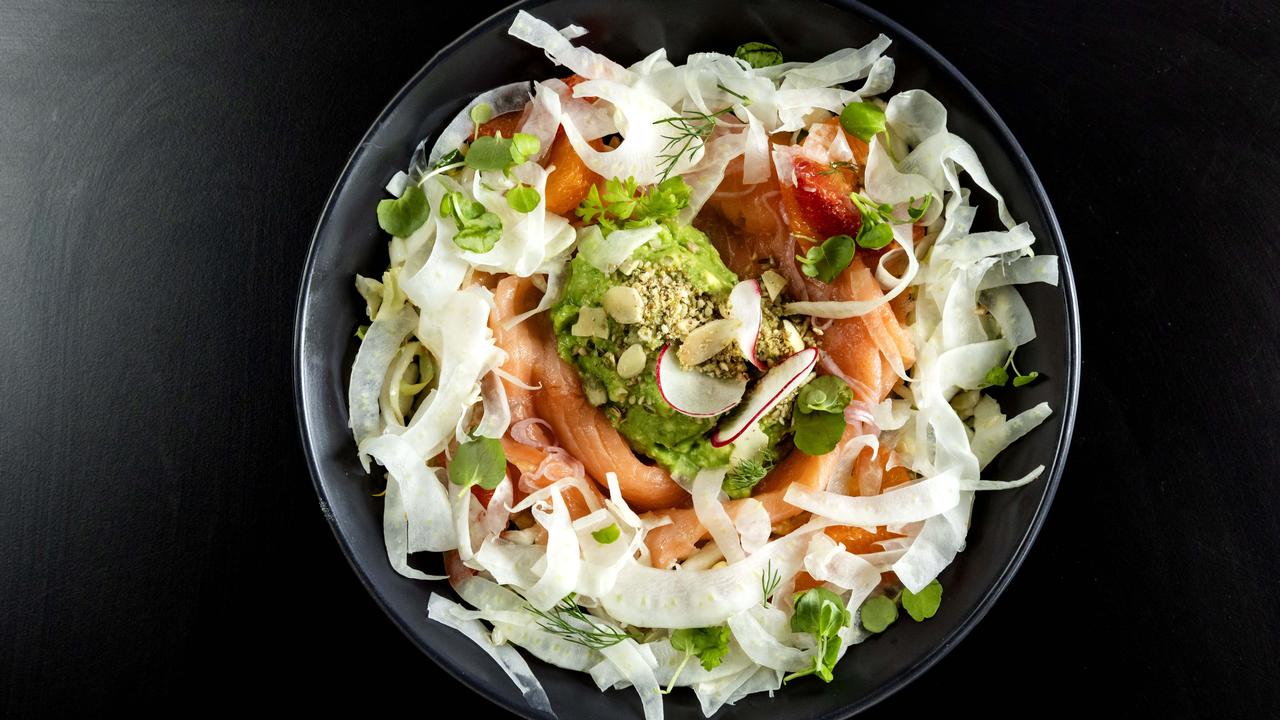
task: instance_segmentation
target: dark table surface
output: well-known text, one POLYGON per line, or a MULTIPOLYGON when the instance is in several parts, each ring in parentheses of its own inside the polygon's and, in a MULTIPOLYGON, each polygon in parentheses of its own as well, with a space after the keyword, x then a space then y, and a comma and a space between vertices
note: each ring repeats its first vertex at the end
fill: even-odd
MULTIPOLYGON (((324 201, 348 154, 382 107, 434 50, 498 5, 472 1, 453 14, 425 4, 10 2, 0 5, 0 642, 0 717, 102 713, 108 708, 189 712, 213 707, 428 712, 444 697, 472 698, 400 636, 352 574, 319 510, 299 446, 292 395, 290 352, 294 301, 307 244, 324 201)), ((991 101, 1029 153, 1060 215, 1079 285, 1085 353, 1081 412, 1067 472, 1044 531, 1017 578, 976 630, 923 678, 870 713, 875 717, 907 717, 966 704, 1000 717, 1045 707, 1104 715, 1270 717, 1280 714, 1280 501, 1276 501, 1280 421, 1280 258, 1276 192, 1280 184, 1280 6, 1269 2, 1161 3, 936 2, 874 3, 949 57, 991 101)))

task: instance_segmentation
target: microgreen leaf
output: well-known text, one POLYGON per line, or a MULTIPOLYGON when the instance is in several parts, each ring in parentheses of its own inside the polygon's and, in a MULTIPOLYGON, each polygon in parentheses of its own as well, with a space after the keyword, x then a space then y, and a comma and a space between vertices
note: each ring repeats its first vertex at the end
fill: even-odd
POLYGON ((915 204, 917 199, 913 195, 909 200, 907 210, 909 218, 913 222, 919 221, 927 211, 932 201, 932 194, 928 193, 921 198, 919 207, 915 204))
POLYGON ((514 164, 518 165, 526 162, 528 158, 537 154, 541 150, 540 141, 536 136, 524 133, 516 132, 511 139, 511 155, 514 164))
POLYGON ((610 544, 616 541, 620 536, 620 530, 617 524, 615 523, 603 528, 592 532, 591 535, 599 544, 610 544))
POLYGON ((466 166, 478 170, 505 170, 513 164, 512 149, 512 140, 495 136, 483 136, 474 140, 469 147, 465 157, 466 166))
POLYGON ((522 184, 519 184, 507 192, 506 197, 507 202, 510 207, 518 212, 527 213, 531 212, 537 207, 541 200, 540 195, 536 189, 530 186, 522 184))
POLYGON ((934 616, 939 608, 942 596, 943 589, 939 581, 935 579, 923 588, 920 593, 914 593, 904 588, 901 599, 902 605, 913 620, 920 622, 934 616))
POLYGON ((488 122, 493 116, 493 108, 489 103, 481 102, 472 107, 469 113, 469 116, 473 123, 478 126, 488 122))
POLYGON ((790 625, 793 632, 806 632, 812 635, 816 642, 813 666, 787 676, 784 680, 788 682, 799 677, 815 674, 828 683, 833 680, 832 671, 837 660, 840 648, 839 631, 851 623, 851 614, 837 595, 823 587, 816 587, 795 595, 790 625))
POLYGON ((842 412, 852 400, 852 394, 848 384, 839 378, 834 376, 826 375, 815 378, 803 387, 798 394, 796 406, 797 410, 802 413, 809 413, 814 411, 831 413, 842 412))
POLYGON ((1015 387, 1022 387, 1036 380, 1039 376, 1038 371, 1032 371, 1025 375, 1018 374, 1013 378, 1012 385, 1015 387))
POLYGON ((721 626, 679 629, 672 632, 670 641, 674 649, 698 657, 704 669, 709 671, 719 666, 729 649, 730 632, 728 626, 721 626))
POLYGON ((462 249, 482 254, 491 250, 501 237, 502 226, 501 219, 495 214, 488 211, 480 202, 466 198, 461 192, 454 191, 446 194, 441 203, 441 215, 453 217, 458 230, 453 239, 455 244, 462 249))
POLYGON ((501 440, 482 436, 473 438, 459 445, 448 467, 448 474, 450 481, 465 488, 475 484, 487 490, 494 490, 506 475, 506 459, 501 440))
POLYGON ((840 114, 840 123, 845 131, 857 137, 865 142, 869 142, 876 134, 885 130, 886 126, 884 111, 876 105, 866 102, 856 101, 847 105, 840 114))
POLYGON ((897 619, 899 613, 896 603, 890 598, 883 596, 876 596, 866 600, 861 607, 861 625, 870 632, 877 633, 882 632, 897 619))
POLYGON ((893 241, 893 234, 892 229, 888 224, 878 224, 865 225, 860 230, 857 237, 857 244, 862 247, 873 250, 877 250, 886 246, 893 241))
POLYGON ((836 235, 830 237, 820 245, 811 247, 803 257, 797 256, 802 272, 809 277, 814 277, 825 283, 830 283, 849 265, 853 258, 855 250, 854 240, 849 235, 836 235))
POLYGON ((464 157, 461 151, 456 148, 445 154, 430 168, 434 170, 461 162, 464 162, 464 157))
POLYGON ((762 68, 782 64, 783 56, 780 50, 775 46, 761 42, 749 42, 738 46, 733 57, 746 61, 752 68, 762 68))
POLYGON ((385 231, 396 237, 407 237, 424 224, 430 215, 430 206, 427 196, 420 187, 411 183, 405 187, 401 197, 381 200, 377 207, 377 216, 380 227, 385 231))
POLYGON ((1003 386, 1008 383, 1009 379, 1008 372, 1003 365, 997 365, 989 370, 984 377, 985 384, 991 386, 1003 386))

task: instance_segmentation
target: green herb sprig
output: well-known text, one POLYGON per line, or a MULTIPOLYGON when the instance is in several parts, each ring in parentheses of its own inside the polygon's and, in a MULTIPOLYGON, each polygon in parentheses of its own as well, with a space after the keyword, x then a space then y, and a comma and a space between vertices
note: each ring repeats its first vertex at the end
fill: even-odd
POLYGON ((548 611, 539 610, 528 604, 525 609, 539 618, 538 624, 540 628, 567 641, 589 648, 598 650, 618 644, 630 637, 627 633, 599 622, 587 615, 576 603, 575 595, 571 593, 548 611))
POLYGON ((898 603, 916 623, 934 617, 940 606, 943 590, 941 583, 935 579, 923 588, 920 593, 912 593, 909 589, 903 588, 900 593, 893 596, 884 595, 868 598, 863 604, 860 610, 860 618, 863 628, 872 633, 881 633, 899 618, 898 603))
POLYGON ((393 236, 404 238, 409 236, 426 222, 430 215, 430 205, 426 194, 418 185, 411 183, 406 185, 400 197, 381 200, 377 207, 377 216, 380 227, 393 236))
POLYGON ((495 213, 488 211, 480 202, 469 199, 461 192, 455 191, 446 194, 441 203, 441 214, 445 217, 453 217, 457 228, 453 241, 459 247, 470 252, 485 253, 492 249, 501 238, 502 228, 502 221, 495 213))
POLYGON ((674 650, 686 653, 663 694, 669 694, 691 658, 696 656, 705 670, 710 671, 719 666, 729 651, 730 630, 726 625, 712 627, 679 629, 672 632, 670 641, 674 650))
POLYGON ((462 487, 463 491, 475 484, 487 490, 494 490, 506 475, 506 458, 501 441, 494 438, 479 436, 460 444, 448 466, 448 475, 451 482, 462 487))
POLYGON ((819 245, 815 245, 808 250, 804 256, 795 256, 800 265, 802 272, 809 277, 813 277, 825 283, 830 283, 851 263, 855 252, 855 240, 847 235, 834 235, 819 245))
POLYGON ((748 42, 738 46, 733 57, 744 61, 753 68, 757 69, 782 64, 784 60, 781 51, 775 46, 761 42, 748 42))
POLYGON ((874 250, 881 249, 893 241, 892 225, 896 225, 914 223, 923 217, 932 201, 931 193, 927 194, 917 202, 917 198, 911 197, 907 205, 908 220, 900 220, 894 214, 892 205, 885 203, 878 203, 856 192, 849 195, 861 218, 859 230, 855 239, 858 246, 874 250))
POLYGON ((1014 374, 1012 382, 1013 387, 1022 387, 1031 383, 1040 377, 1038 371, 1032 371, 1026 374, 1021 373, 1014 362, 1015 349, 1003 363, 992 368, 985 374, 984 381, 987 386, 1005 386, 1010 381, 1009 369, 1013 370, 1014 374))
POLYGON ((691 189, 683 178, 677 176, 640 191, 637 182, 631 177, 624 180, 616 178, 606 181, 603 192, 594 184, 575 212, 587 224, 597 224, 606 235, 618 229, 639 227, 673 219, 690 201, 691 189))
MULTIPOLYGON (((673 133, 662 137, 667 141, 657 159, 661 170, 659 182, 666 180, 674 170, 680 159, 687 154, 691 155, 704 146, 706 140, 714 130, 719 117, 733 111, 734 106, 730 105, 711 113, 696 112, 655 120, 654 124, 666 125, 673 133)), ((717 88, 737 98, 744 107, 751 102, 748 98, 733 91, 721 84, 717 84, 717 88)))
POLYGON ((852 623, 852 616, 838 595, 823 587, 816 587, 796 595, 790 625, 793 632, 806 632, 811 634, 816 642, 813 665, 807 669, 785 676, 784 683, 808 675, 816 675, 829 684, 833 679, 832 672, 837 661, 840 649, 839 631, 852 623))
POLYGON ((540 141, 536 136, 523 133, 516 133, 510 138, 503 138, 501 134, 478 137, 472 142, 465 155, 464 161, 466 166, 477 170, 506 171, 516 165, 522 164, 541 150, 540 141))

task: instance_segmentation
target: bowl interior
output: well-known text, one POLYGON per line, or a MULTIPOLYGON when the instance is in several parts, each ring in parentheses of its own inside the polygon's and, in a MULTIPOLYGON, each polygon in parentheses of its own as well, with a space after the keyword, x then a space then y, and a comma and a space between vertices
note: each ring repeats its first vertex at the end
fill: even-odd
MULTIPOLYGON (((689 52, 712 50, 731 53, 742 41, 761 40, 777 45, 788 59, 812 60, 839 48, 860 46, 882 31, 894 41, 889 52, 898 66, 894 90, 925 88, 949 109, 949 128, 972 143, 1017 220, 1029 222, 1037 237, 1037 253, 1057 253, 1064 259, 1060 286, 1023 286, 1023 294, 1036 319, 1039 338, 1019 352, 1019 363, 1040 370, 1047 380, 997 397, 1009 416, 1046 400, 1056 412, 1045 425, 1006 451, 987 472, 991 479, 1011 479, 1042 463, 1050 469, 1039 481, 1018 491, 981 494, 975 506, 968 547, 942 576, 947 597, 936 617, 925 623, 901 622, 884 634, 850 650, 829 686, 811 679, 788 686, 774 699, 755 695, 734 706, 735 717, 841 717, 868 706, 924 670, 979 619, 1018 566, 1042 520, 1065 460, 1078 383, 1078 336, 1074 292, 1058 225, 1029 164, 998 118, 954 69, 901 27, 859 5, 834 6, 810 0, 754 2, 716 0, 604 3, 582 0, 521 4, 556 26, 576 23, 591 31, 581 42, 627 65, 662 46, 677 63, 689 52)), ((356 571, 393 620, 425 652, 471 688, 515 713, 535 717, 514 687, 482 651, 459 634, 424 618, 427 599, 432 591, 453 596, 446 583, 411 581, 395 574, 387 562, 382 540, 380 484, 361 470, 346 422, 346 380, 355 349, 353 331, 365 318, 352 282, 355 274, 379 275, 386 264, 386 244, 373 212, 388 179, 407 164, 418 141, 434 135, 474 94, 509 81, 564 75, 539 52, 505 35, 515 6, 486 20, 433 58, 393 100, 358 147, 335 188, 317 229, 299 297, 296 345, 296 388, 304 444, 323 508, 356 571)), ((642 717, 633 691, 600 693, 587 675, 547 666, 530 658, 554 705, 567 717, 642 717)), ((679 691, 665 700, 669 718, 702 717, 692 692, 679 691)), ((974 202, 992 204, 979 190, 974 202)))

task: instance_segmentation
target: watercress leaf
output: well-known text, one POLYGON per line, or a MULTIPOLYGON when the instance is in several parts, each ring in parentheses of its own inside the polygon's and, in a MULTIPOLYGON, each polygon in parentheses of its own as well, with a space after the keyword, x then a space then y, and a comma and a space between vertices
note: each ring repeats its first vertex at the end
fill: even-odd
POLYGON ((1038 371, 1033 371, 1025 375, 1018 374, 1020 375, 1015 376, 1012 383, 1014 387, 1022 387, 1036 380, 1039 376, 1038 371))
POLYGON ((459 445, 452 461, 448 466, 448 475, 451 482, 464 487, 478 485, 487 490, 495 489, 505 476, 506 470, 506 459, 501 440, 482 436, 473 438, 459 445))
POLYGON ((877 250, 883 248, 893 241, 892 228, 887 224, 878 222, 869 224, 865 222, 865 215, 864 222, 859 231, 856 244, 866 249, 877 250))
POLYGON ((604 528, 592 532, 591 535, 599 544, 610 544, 616 541, 620 536, 620 530, 617 524, 615 523, 604 528))
POLYGON ((536 189, 530 186, 519 183, 516 187, 507 192, 506 197, 507 202, 510 207, 518 212, 527 213, 531 212, 536 209, 541 200, 540 195, 536 189))
POLYGON ((513 140, 491 136, 482 136, 472 142, 466 154, 465 159, 466 166, 478 170, 505 170, 513 164, 513 140))
POLYGON ((825 455, 834 449, 843 435, 846 425, 843 412, 837 413, 816 411, 807 413, 794 413, 792 420, 793 438, 796 448, 811 456, 825 455))
POLYGON ((920 593, 914 593, 904 588, 901 600, 903 607, 914 621, 919 622, 934 616, 939 608, 943 590, 939 581, 935 579, 922 589, 920 593))
POLYGON ((913 222, 919 221, 928 209, 932 200, 932 193, 927 193, 924 197, 920 198, 920 203, 917 207, 915 196, 909 199, 907 210, 909 218, 913 222))
POLYGON ((407 237, 424 224, 430 215, 430 206, 426 195, 417 184, 408 184, 400 198, 384 199, 377 205, 377 216, 380 227, 385 231, 396 237, 407 237))
POLYGON ((775 46, 761 42, 749 42, 741 45, 735 50, 734 57, 745 61, 753 68, 762 68, 782 64, 783 56, 780 50, 775 46))
POLYGON ((988 371, 984 378, 984 382, 990 386, 1004 386, 1009 380, 1008 372, 1003 365, 997 365, 988 371))
POLYGON ((874 135, 884 131, 886 127, 885 114, 883 110, 874 104, 867 102, 856 101, 847 105, 840 114, 840 123, 845 131, 857 137, 865 142, 869 142, 874 135))
POLYGON ((866 600, 861 607, 861 624, 868 631, 874 633, 881 633, 898 618, 897 604, 890 598, 883 596, 876 596, 866 600))
POLYGON ((817 411, 832 413, 837 412, 842 412, 852 400, 852 393, 847 383, 835 376, 825 375, 814 379, 804 386, 798 394, 796 408, 802 413, 817 411))
POLYGON ((828 283, 834 280, 852 261, 855 251, 855 243, 849 235, 835 235, 827 239, 822 245, 825 258, 826 270, 819 278, 828 283))

